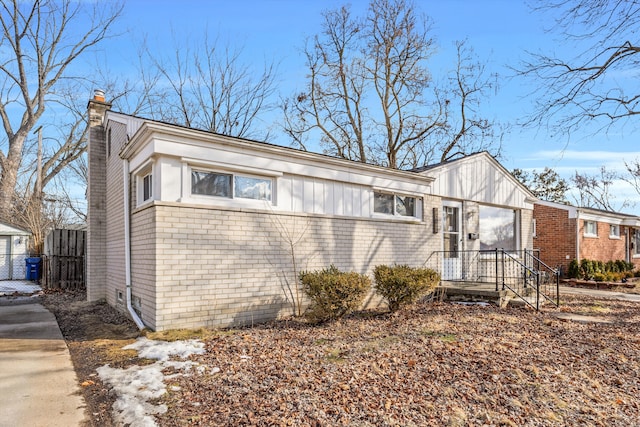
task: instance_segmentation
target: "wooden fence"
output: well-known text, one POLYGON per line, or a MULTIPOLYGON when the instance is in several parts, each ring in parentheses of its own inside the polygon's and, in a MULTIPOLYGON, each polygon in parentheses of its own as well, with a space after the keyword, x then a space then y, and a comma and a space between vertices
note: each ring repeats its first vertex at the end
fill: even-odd
POLYGON ((47 236, 45 244, 45 254, 42 260, 42 278, 41 283, 44 288, 51 289, 66 289, 77 290, 85 288, 85 252, 86 232, 81 230, 54 229, 47 236))

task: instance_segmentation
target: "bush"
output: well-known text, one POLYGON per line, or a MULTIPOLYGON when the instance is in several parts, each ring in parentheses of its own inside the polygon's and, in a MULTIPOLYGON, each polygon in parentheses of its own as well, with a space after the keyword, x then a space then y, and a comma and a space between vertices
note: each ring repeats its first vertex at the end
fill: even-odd
POLYGON ((583 278, 588 279, 592 278, 595 272, 593 264, 594 263, 590 260, 586 259, 582 259, 580 262, 580 267, 581 273, 583 278))
POLYGON ((569 277, 572 278, 602 281, 600 280, 615 281, 621 280, 624 277, 629 277, 633 275, 634 265, 623 260, 608 261, 606 262, 596 260, 582 259, 579 263, 574 258, 569 265, 569 277))
POLYGON ((568 269, 568 277, 571 278, 581 278, 580 267, 579 262, 575 259, 573 259, 570 263, 568 269))
POLYGON ((371 287, 371 280, 368 276, 353 272, 342 272, 332 265, 327 269, 311 272, 301 272, 299 276, 304 294, 311 300, 308 310, 309 317, 316 321, 321 322, 337 319, 359 308, 371 287))
POLYGON ((615 273, 617 273, 624 270, 620 270, 619 265, 616 261, 607 261, 604 267, 606 272, 615 273))
POLYGON ((406 265, 398 265, 391 267, 384 265, 375 266, 374 272, 375 282, 375 289, 377 293, 387 300, 390 311, 394 312, 402 307, 413 303, 423 296, 433 291, 440 281, 440 277, 438 273, 431 269, 419 268, 413 268, 406 265))

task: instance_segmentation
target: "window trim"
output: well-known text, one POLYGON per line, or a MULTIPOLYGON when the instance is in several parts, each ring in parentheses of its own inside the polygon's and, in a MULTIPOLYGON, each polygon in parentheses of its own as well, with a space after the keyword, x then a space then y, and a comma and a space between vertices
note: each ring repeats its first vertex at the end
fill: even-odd
POLYGON ((146 202, 153 199, 153 175, 151 171, 141 176, 142 188, 142 203, 146 202))
POLYGON ((640 229, 636 228, 633 229, 633 234, 634 234, 631 240, 631 242, 633 245, 633 249, 631 250, 632 258, 640 258, 640 229))
POLYGON ((583 235, 584 237, 597 238, 598 236, 598 222, 593 220, 584 220, 583 225, 583 235), (595 228, 595 233, 589 232, 588 229, 588 224, 593 224, 595 228))
POLYGON ((138 207, 153 202, 156 196, 154 189, 156 179, 154 178, 155 172, 155 163, 152 158, 151 158, 131 173, 135 180, 136 207, 138 207), (144 195, 145 186, 144 181, 147 176, 151 177, 150 197, 145 200, 144 195))
MULTIPOLYGON (((244 203, 248 203, 265 202, 275 206, 277 180, 273 176, 265 176, 260 174, 239 172, 232 169, 227 169, 223 170, 206 168, 198 165, 194 165, 188 164, 187 169, 188 181, 186 190, 189 198, 193 200, 223 200, 244 203), (230 187, 229 196, 220 196, 214 195, 193 193, 193 188, 191 182, 193 172, 197 172, 213 174, 228 175, 230 178, 230 187), (270 182, 270 190, 269 198, 261 198, 259 199, 247 197, 236 196, 236 177, 258 179, 270 182)), ((241 168, 247 170, 247 168, 241 168)))
POLYGON ((411 194, 402 193, 377 189, 372 189, 372 212, 374 216, 389 218, 408 219, 412 218, 415 219, 420 219, 419 217, 421 210, 419 207, 421 205, 422 197, 411 194), (392 202, 393 213, 379 212, 375 210, 375 200, 376 194, 388 195, 393 196, 393 204, 392 202), (403 215, 398 213, 397 206, 399 197, 408 197, 414 199, 413 214, 411 215, 403 215))
POLYGON ((621 234, 620 225, 618 224, 610 224, 609 237, 611 239, 621 239, 621 234), (614 234, 613 231, 616 230, 616 231, 614 234))

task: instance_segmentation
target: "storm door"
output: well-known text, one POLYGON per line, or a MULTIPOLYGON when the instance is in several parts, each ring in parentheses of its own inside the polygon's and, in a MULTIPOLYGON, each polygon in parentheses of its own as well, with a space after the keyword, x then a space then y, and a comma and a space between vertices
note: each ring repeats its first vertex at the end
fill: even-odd
POLYGON ((442 274, 443 280, 462 280, 462 261, 460 252, 462 239, 461 228, 461 203, 457 202, 443 202, 443 231, 443 269, 442 274))

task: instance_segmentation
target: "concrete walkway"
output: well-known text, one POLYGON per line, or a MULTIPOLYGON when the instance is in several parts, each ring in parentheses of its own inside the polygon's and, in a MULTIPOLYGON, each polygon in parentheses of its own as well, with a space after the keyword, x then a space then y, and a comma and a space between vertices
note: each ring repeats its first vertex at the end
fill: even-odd
POLYGON ((564 286, 560 286, 560 294, 570 294, 587 295, 602 298, 614 299, 627 301, 640 302, 640 294, 633 294, 620 292, 616 292, 607 290, 601 290, 586 288, 564 286))
POLYGON ((85 418, 85 405, 72 364, 69 352, 54 316, 39 303, 0 305, 0 427, 31 426, 45 427, 52 426, 78 426, 85 418))

